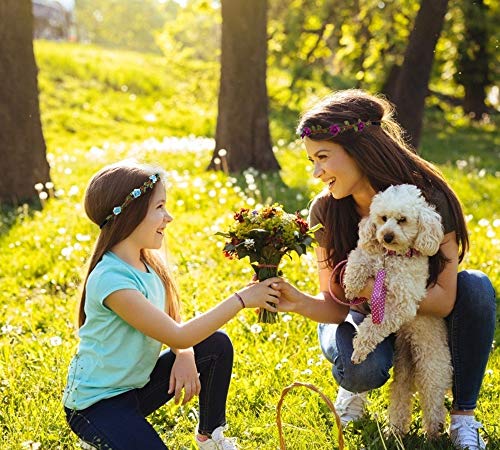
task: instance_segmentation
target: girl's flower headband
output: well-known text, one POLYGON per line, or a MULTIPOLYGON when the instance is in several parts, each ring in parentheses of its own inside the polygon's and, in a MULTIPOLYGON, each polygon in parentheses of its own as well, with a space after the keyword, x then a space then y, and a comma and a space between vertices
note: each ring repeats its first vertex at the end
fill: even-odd
POLYGON ((129 193, 122 204, 113 208, 112 213, 107 216, 100 226, 101 229, 111 220, 116 216, 117 216, 135 199, 139 197, 149 189, 153 189, 154 185, 160 180, 160 176, 157 172, 156 174, 149 176, 148 180, 142 184, 143 185, 129 193))
POLYGON ((342 124, 332 124, 327 127, 322 127, 318 125, 314 125, 310 127, 304 127, 300 135, 301 138, 308 137, 313 135, 322 134, 327 134, 334 137, 348 130, 352 129, 356 132, 360 132, 366 127, 373 125, 380 126, 382 122, 378 121, 368 121, 364 122, 359 119, 356 123, 351 123, 347 120, 342 124))

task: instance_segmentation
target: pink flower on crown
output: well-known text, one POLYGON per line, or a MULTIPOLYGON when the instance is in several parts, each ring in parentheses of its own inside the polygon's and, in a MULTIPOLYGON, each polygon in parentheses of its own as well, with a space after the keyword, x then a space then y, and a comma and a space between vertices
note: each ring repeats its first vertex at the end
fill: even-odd
POLYGON ((333 136, 334 136, 338 135, 341 130, 341 128, 336 124, 331 124, 329 128, 329 133, 333 136))

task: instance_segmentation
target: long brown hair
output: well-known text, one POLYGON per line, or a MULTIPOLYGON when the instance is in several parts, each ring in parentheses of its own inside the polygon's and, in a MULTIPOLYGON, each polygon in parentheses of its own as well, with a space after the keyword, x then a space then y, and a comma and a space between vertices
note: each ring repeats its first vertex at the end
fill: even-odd
MULTIPOLYGON (((394 119, 394 108, 384 97, 369 94, 361 90, 351 89, 333 93, 304 113, 301 118, 296 131, 301 136, 305 128, 318 127, 326 129, 333 124, 355 123, 359 120, 380 122, 380 126, 375 125, 367 126, 361 131, 347 130, 333 137, 327 133, 310 135, 309 138, 315 140, 327 140, 339 144, 356 162, 376 192, 384 190, 391 185, 406 184, 413 184, 419 187, 427 201, 433 204, 432 197, 438 190, 444 194, 450 208, 459 247, 459 262, 463 259, 469 245, 466 223, 459 200, 440 172, 435 166, 423 159, 405 142, 401 128, 394 119)), ((326 202, 325 227, 328 254, 327 263, 330 268, 347 257, 348 253, 356 246, 358 238, 358 224, 361 218, 356 209, 354 199, 350 196, 338 200, 329 195, 321 200, 326 202)), ((429 259, 430 269, 429 284, 435 283, 447 260, 440 252, 429 259)))
MULTIPOLYGON (((152 174, 160 173, 160 180, 165 180, 165 173, 161 168, 128 161, 124 161, 106 167, 102 169, 92 177, 86 190, 84 202, 86 213, 90 220, 99 226, 103 223, 114 207, 122 204, 128 194, 143 184, 152 174)), ((117 244, 128 237, 142 221, 146 215, 151 197, 155 189, 163 188, 162 183, 157 183, 153 189, 147 190, 120 213, 102 227, 90 259, 88 270, 84 282, 79 306, 78 319, 79 328, 84 324, 86 317, 85 311, 86 283, 90 274, 101 260, 104 254, 117 244)), ((179 306, 177 289, 167 266, 155 250, 142 249, 140 258, 155 271, 163 282, 165 288, 169 315, 176 321, 180 320, 179 306)))

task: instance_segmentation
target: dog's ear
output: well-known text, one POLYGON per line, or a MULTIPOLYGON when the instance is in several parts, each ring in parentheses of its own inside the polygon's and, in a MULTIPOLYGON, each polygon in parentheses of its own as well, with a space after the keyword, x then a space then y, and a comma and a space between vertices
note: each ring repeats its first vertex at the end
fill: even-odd
POLYGON ((376 226, 369 216, 360 221, 359 226, 359 236, 358 245, 369 253, 376 253, 379 247, 379 243, 376 239, 376 226))
POLYGON ((437 253, 444 236, 443 230, 441 222, 441 216, 431 207, 427 206, 420 209, 418 220, 418 233, 415 241, 414 248, 419 251, 422 255, 431 256, 437 253))

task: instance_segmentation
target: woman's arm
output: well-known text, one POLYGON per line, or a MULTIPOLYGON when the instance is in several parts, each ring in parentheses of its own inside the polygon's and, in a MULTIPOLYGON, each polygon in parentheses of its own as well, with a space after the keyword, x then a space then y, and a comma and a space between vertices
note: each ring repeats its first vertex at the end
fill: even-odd
POLYGON ((437 283, 427 290, 427 294, 420 304, 418 312, 420 313, 444 318, 449 315, 453 308, 456 300, 457 286, 458 258, 458 245, 455 232, 452 232, 445 235, 440 248, 442 252, 449 260, 442 272, 438 276, 437 283))
MULTIPOLYGON (((278 283, 281 293, 279 311, 285 311, 296 312, 317 322, 328 323, 339 323, 343 322, 348 313, 349 308, 341 305, 334 301, 329 292, 329 287, 331 271, 325 263, 326 257, 326 250, 319 247, 315 249, 318 263, 318 269, 320 293, 315 296, 300 291, 288 283, 283 281, 278 283)), ((344 295, 342 287, 336 283, 331 285, 334 293, 339 299, 344 299, 344 295)))
MULTIPOLYGON (((237 314, 243 307, 236 295, 232 295, 207 312, 184 323, 179 324, 164 312, 158 309, 147 300, 138 290, 124 289, 112 293, 104 300, 104 304, 129 324, 144 334, 171 347, 183 349, 193 346, 212 334, 237 314)), ((277 311, 274 305, 279 302, 278 297, 280 293, 270 287, 271 283, 279 281, 279 278, 272 278, 237 291, 248 308, 262 307, 272 311, 277 311)))

